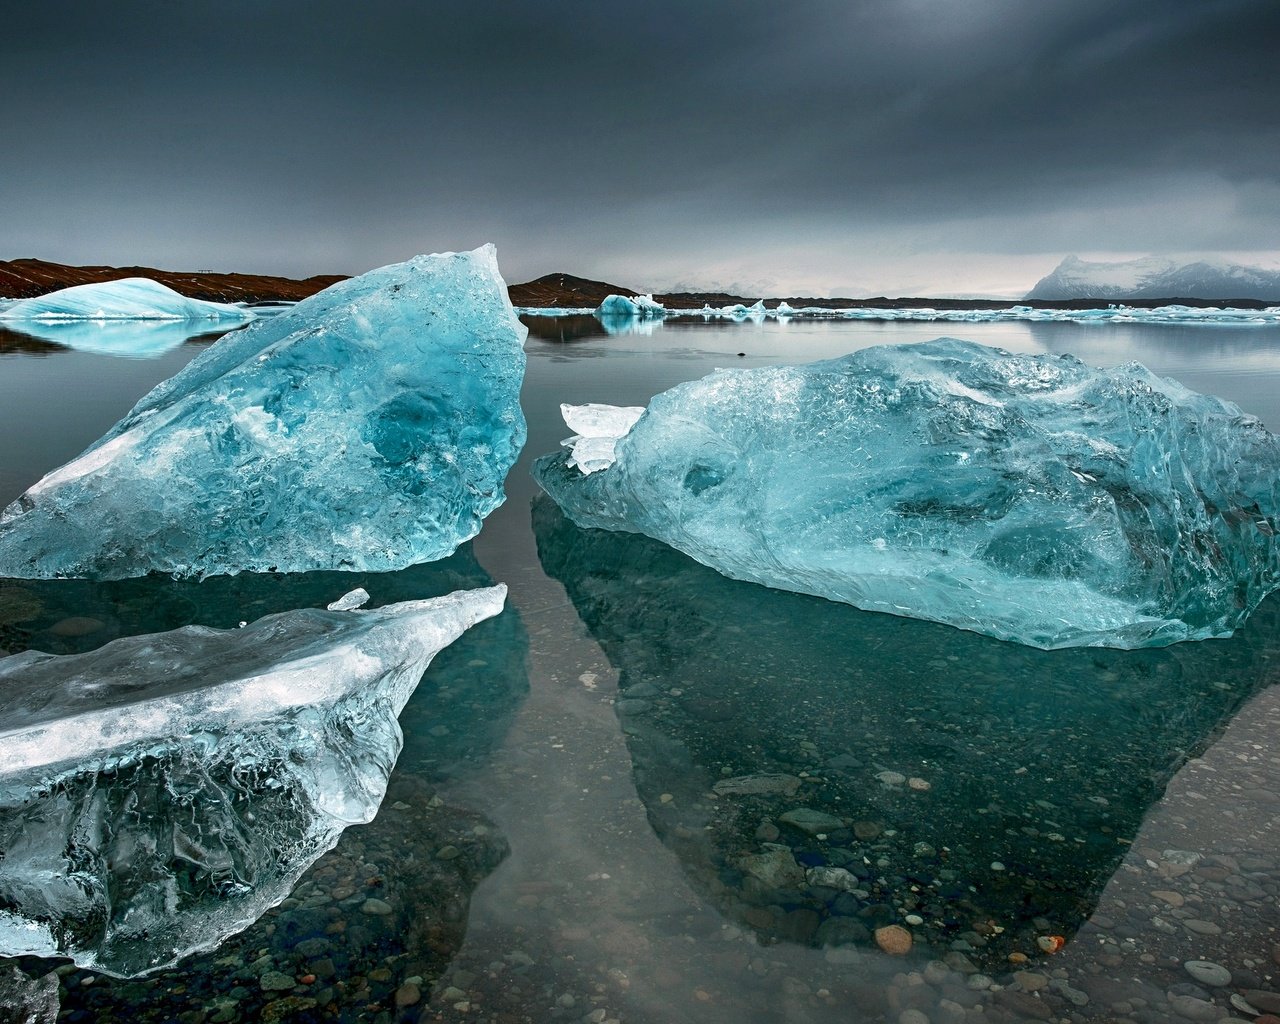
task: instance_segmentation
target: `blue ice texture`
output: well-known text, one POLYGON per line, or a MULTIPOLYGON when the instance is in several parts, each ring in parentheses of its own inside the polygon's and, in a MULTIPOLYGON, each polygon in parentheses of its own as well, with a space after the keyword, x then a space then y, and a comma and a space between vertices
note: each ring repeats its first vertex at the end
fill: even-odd
POLYGON ((363 611, 303 609, 268 616, 240 629, 221 630, 198 626, 116 640, 90 653, 60 656, 31 651, 0 660, 0 924, 0 956, 69 957, 81 966, 117 976, 134 976, 169 966, 189 953, 213 949, 287 896, 308 866, 336 844, 345 827, 373 819, 404 740, 396 719, 435 655, 473 625, 501 612, 507 588, 500 585, 363 611))
POLYGON ((114 281, 73 286, 31 298, 17 300, 0 308, 0 320, 31 321, 217 320, 241 322, 254 320, 257 314, 243 306, 189 298, 158 282, 147 278, 126 278, 114 281))
POLYGON ((504 500, 503 481, 525 441, 525 423, 519 404, 526 331, 513 314, 491 245, 470 252, 426 255, 336 284, 277 316, 223 337, 172 378, 156 387, 84 454, 44 477, 0 514, 0 576, 28 578, 121 578, 161 572, 185 576, 322 569, 386 571, 447 556, 478 532, 484 518, 504 500))
MULTIPOLYGON (((1070 356, 1020 355, 949 338, 922 344, 878 347, 810 365, 722 371, 661 393, 628 431, 622 411, 615 417, 614 462, 604 464, 609 439, 594 437, 583 469, 571 467, 572 450, 538 460, 534 476, 577 525, 648 534, 732 578, 846 602, 860 608, 932 620, 1041 648, 1084 646, 1136 648, 1229 635, 1280 581, 1280 440, 1231 403, 1193 392, 1134 363, 1099 371, 1070 356)), ((596 410, 592 423, 607 426, 611 418, 596 410)))

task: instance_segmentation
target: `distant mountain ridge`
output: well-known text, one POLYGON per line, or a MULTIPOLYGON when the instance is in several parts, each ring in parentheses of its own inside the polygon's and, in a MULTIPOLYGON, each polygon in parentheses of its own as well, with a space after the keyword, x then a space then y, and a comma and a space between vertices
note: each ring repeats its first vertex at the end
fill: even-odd
POLYGON ((1113 300, 1170 299, 1182 298, 1225 303, 1234 300, 1280 302, 1280 272, 1208 258, 1184 262, 1165 257, 1151 256, 1124 262, 1089 262, 1072 255, 1065 258, 1053 272, 1041 279, 1026 296, 1026 300, 1055 301, 1088 298, 1113 300))
MULTIPOLYGON (((1147 308, 1179 300, 1189 305, 1236 305, 1253 308, 1280 303, 1280 273, 1210 261, 1182 264, 1156 257, 1124 263, 1087 263, 1072 255, 1020 302, 1034 307, 1083 309, 1119 300, 1147 308), (1195 284, 1210 279, 1201 267, 1228 268, 1222 278, 1236 286, 1223 292, 1195 284)), ((139 276, 156 280, 189 297, 224 302, 299 301, 343 279, 346 275, 319 275, 303 279, 248 274, 169 271, 146 267, 72 266, 36 259, 0 260, 0 299, 29 298, 70 286, 139 276)), ((832 309, 928 307, 943 310, 1003 308, 1016 303, 994 298, 884 297, 847 298, 741 295, 718 292, 661 293, 654 297, 672 310, 751 303, 763 297, 772 304, 783 298, 794 307, 813 306, 832 309)), ((610 294, 637 295, 632 288, 557 272, 508 288, 514 306, 532 309, 552 307, 594 309, 610 294)))

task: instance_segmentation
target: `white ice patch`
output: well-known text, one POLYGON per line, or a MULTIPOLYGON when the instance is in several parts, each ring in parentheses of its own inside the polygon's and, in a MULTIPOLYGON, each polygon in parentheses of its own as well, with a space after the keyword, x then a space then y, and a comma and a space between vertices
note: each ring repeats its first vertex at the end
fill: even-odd
POLYGON ((136 429, 120 435, 48 474, 29 489, 28 494, 33 495, 95 473, 136 448, 142 439, 144 433, 136 429))
POLYGON ((562 446, 572 448, 568 466, 579 469, 585 475, 607 468, 616 460, 616 442, 626 436, 645 411, 645 407, 617 407, 603 404, 589 403, 584 405, 561 404, 561 412, 567 426, 578 433, 562 442, 562 446))
POLYGON ((371 599, 369 594, 364 588, 358 588, 344 595, 335 601, 327 605, 327 611, 347 611, 359 609, 371 599))

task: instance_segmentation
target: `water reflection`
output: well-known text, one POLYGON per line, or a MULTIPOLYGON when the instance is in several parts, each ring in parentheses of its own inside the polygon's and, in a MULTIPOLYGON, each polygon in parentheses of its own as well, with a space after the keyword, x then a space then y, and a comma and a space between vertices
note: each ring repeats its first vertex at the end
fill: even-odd
POLYGON ((543 569, 564 584, 580 616, 620 673, 618 715, 627 738, 636 785, 657 835, 679 856, 688 875, 724 912, 765 938, 828 946, 866 942, 875 926, 898 921, 935 949, 961 949, 993 966, 1015 952, 1035 953, 1041 936, 1070 936, 1087 917, 1148 809, 1181 762, 1204 746, 1244 700, 1264 684, 1280 631, 1280 602, 1272 598, 1233 639, 1130 652, 1099 649, 1045 652, 938 625, 878 614, 730 580, 647 537, 578 529, 543 497, 534 503, 534 528, 543 569))
POLYGON ((609 336, 630 335, 651 336, 663 329, 665 321, 661 318, 645 318, 628 316, 606 315, 599 316, 601 326, 609 336))
MULTIPOLYGON (((126 982, 74 970, 63 978, 63 1019, 170 1021, 188 1012, 206 1020, 267 1019, 314 1009, 326 1019, 416 1018, 416 992, 422 999, 462 943, 471 892, 507 853, 506 841, 488 821, 471 811, 442 803, 436 788, 454 773, 484 762, 498 746, 528 693, 527 634, 511 604, 501 615, 477 625, 437 656, 400 718, 405 744, 378 815, 370 825, 346 829, 336 847, 307 870, 288 900, 211 953, 193 956, 174 969, 126 982)), ((372 606, 491 584, 467 544, 447 560, 386 574, 319 573, 218 577, 195 581, 159 577, 105 582, 0 580, 0 646, 14 651, 31 647, 63 653, 94 648, 118 636, 168 629, 194 622, 224 627, 288 608, 324 604, 359 585, 373 594, 372 606)), ((32 978, 46 974, 51 963, 26 957, 20 964, 32 978)))
POLYGON ((595 338, 606 337, 608 333, 594 315, 575 315, 558 317, 523 314, 519 318, 528 329, 531 337, 544 341, 556 343, 567 343, 595 338))
POLYGON ((12 355, 45 356, 66 351, 62 346, 2 327, 0 327, 0 355, 12 355))
POLYGON ((226 322, 216 326, 208 320, 195 321, 79 321, 57 322, 23 321, 13 321, 0 330, 0 351, 43 352, 69 350, 135 359, 154 359, 190 341, 210 342, 227 333, 229 328, 226 322))

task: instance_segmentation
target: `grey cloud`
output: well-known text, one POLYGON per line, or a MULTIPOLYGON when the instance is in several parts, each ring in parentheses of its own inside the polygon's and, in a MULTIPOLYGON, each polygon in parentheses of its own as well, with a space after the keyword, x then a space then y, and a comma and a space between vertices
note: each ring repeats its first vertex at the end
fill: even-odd
POLYGON ((0 150, 1 258, 28 254, 78 261, 179 263, 289 272, 356 271, 417 251, 498 241, 509 277, 607 266, 635 281, 689 275, 692 261, 718 262, 738 278, 787 282, 787 252, 808 241, 817 263, 828 253, 832 279, 859 280, 878 255, 1018 253, 1081 249, 1280 249, 1278 85, 1270 54, 1280 36, 1280 7, 1271 0, 1119 0, 870 0, 866 2, 643 4, 543 0, 525 4, 474 3, 103 4, 65 0, 15 9, 0 40, 0 84, 9 100, 5 145, 0 150))

